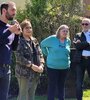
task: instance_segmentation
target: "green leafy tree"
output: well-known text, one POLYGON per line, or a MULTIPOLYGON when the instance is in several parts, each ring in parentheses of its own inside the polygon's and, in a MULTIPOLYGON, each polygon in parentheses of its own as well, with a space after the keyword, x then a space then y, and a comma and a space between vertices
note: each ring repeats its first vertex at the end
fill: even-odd
MULTIPOLYGON (((62 24, 66 24, 69 25, 72 30, 69 31, 72 33, 74 33, 78 31, 80 29, 78 28, 77 27, 78 22, 77 25, 74 21, 79 22, 79 18, 74 16, 79 16, 83 13, 80 12, 81 10, 80 0, 28 0, 30 1, 26 1, 25 8, 26 9, 22 10, 19 9, 17 14, 17 18, 20 22, 24 19, 27 18, 31 20, 33 26, 34 36, 38 38, 39 42, 40 41, 44 38, 48 36, 48 35, 55 34, 56 29, 62 24), (76 27, 75 32, 74 32, 72 27, 76 27)), ((73 35, 69 35, 71 36, 71 39, 73 39, 73 35)))

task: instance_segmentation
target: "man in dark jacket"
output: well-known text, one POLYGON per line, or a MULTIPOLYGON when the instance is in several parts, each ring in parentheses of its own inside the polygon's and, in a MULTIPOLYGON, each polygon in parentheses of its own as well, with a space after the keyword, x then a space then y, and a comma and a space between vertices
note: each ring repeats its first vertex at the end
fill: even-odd
POLYGON ((82 100, 83 94, 83 82, 85 71, 86 69, 87 71, 90 79, 90 19, 84 18, 82 21, 81 26, 82 24, 82 32, 81 33, 77 33, 74 39, 74 43, 78 53, 77 54, 76 59, 77 63, 76 68, 76 90, 77 100, 82 100), (80 61, 77 61, 77 57, 78 59, 80 61))
POLYGON ((13 20, 14 17, 16 13, 16 6, 14 2, 8 2, 6 3, 2 3, 0 7, 1 14, 0 19, 0 100, 7 100, 9 87, 10 79, 10 72, 11 74, 10 70, 11 56, 12 49, 13 50, 15 50, 17 46, 18 42, 18 36, 20 33, 19 27, 20 29, 20 27, 18 23, 16 23, 13 25, 9 25, 8 22, 9 20, 13 20))

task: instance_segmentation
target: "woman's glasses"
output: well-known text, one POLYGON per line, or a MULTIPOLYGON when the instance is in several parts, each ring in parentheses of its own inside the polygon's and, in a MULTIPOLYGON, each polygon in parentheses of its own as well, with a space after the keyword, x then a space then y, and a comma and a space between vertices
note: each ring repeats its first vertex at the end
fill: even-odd
POLYGON ((82 26, 86 25, 84 26, 86 26, 90 25, 87 23, 82 23, 82 26))
POLYGON ((62 32, 66 33, 70 32, 67 30, 62 30, 62 32))
POLYGON ((30 27, 26 26, 25 29, 32 29, 32 27, 30 27))

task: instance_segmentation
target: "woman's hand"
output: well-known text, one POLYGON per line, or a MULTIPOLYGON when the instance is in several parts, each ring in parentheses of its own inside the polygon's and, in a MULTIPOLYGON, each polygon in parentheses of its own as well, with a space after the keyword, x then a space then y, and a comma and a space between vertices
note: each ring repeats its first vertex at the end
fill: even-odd
POLYGON ((34 64, 31 65, 29 64, 26 66, 32 68, 32 70, 34 70, 36 72, 42 73, 43 71, 44 70, 42 65, 38 66, 34 64))
POLYGON ((42 73, 44 69, 42 68, 44 67, 40 65, 38 68, 38 70, 41 74, 42 73))
POLYGON ((31 68, 36 72, 41 73, 43 72, 43 67, 41 66, 39 66, 32 64, 31 68))
POLYGON ((36 72, 38 72, 38 70, 39 70, 37 65, 33 64, 32 64, 31 68, 36 72))

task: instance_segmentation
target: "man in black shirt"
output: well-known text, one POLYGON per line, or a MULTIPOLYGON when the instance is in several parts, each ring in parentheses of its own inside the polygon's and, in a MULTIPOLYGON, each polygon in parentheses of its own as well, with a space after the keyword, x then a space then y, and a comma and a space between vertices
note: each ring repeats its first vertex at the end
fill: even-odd
POLYGON ((7 100, 9 87, 10 79, 10 75, 11 71, 10 71, 11 55, 13 49, 14 51, 17 47, 18 41, 18 37, 20 33, 20 27, 17 21, 14 25, 9 25, 8 22, 9 20, 13 20, 13 19, 16 14, 16 7, 15 3, 10 1, 11 2, 3 3, 1 4, 0 9, 1 13, 0 20, 0 100, 7 100))

